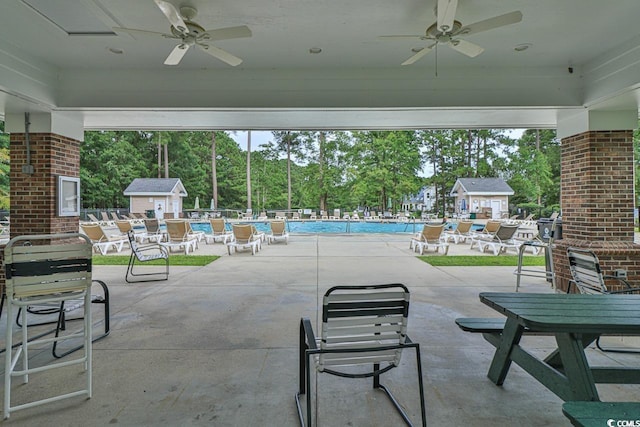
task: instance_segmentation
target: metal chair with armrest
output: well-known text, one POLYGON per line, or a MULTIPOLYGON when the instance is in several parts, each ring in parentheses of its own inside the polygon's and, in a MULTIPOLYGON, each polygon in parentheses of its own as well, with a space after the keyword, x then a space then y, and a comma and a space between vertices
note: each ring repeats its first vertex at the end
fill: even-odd
POLYGON ((409 291, 403 284, 386 284, 365 286, 334 286, 325 293, 323 303, 321 336, 316 339, 311 322, 308 318, 302 318, 300 323, 299 352, 299 389, 295 396, 301 426, 305 426, 301 398, 306 394, 306 412, 307 426, 312 427, 312 414, 311 377, 312 361, 315 361, 315 370, 319 373, 325 373, 345 378, 373 378, 373 388, 384 391, 406 424, 412 426, 410 418, 389 390, 380 381, 380 375, 398 366, 404 349, 413 348, 416 353, 417 375, 420 399, 422 425, 426 427, 426 415, 419 344, 411 341, 406 332, 409 306, 409 291))
MULTIPOLYGON (((567 293, 570 293, 573 285, 577 288, 578 292, 585 294, 640 294, 640 287, 633 287, 626 279, 616 276, 603 274, 598 257, 592 250, 572 247, 567 249, 570 270, 572 278, 569 283, 567 293), (617 281, 619 289, 611 290, 606 285, 606 280, 613 281, 617 281)), ((605 348, 600 344, 600 337, 596 341, 596 347, 602 351, 625 353, 638 353, 640 350, 636 350, 605 348)))

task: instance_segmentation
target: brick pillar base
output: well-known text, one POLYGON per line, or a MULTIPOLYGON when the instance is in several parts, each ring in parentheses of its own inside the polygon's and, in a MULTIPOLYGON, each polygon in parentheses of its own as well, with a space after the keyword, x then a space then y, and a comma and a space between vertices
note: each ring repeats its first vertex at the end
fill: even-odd
MULTIPOLYGON (((27 155, 25 134, 17 133, 11 133, 10 138, 10 228, 11 237, 35 234, 50 234, 70 232, 77 232, 79 228, 79 217, 57 217, 56 194, 58 175, 75 177, 79 177, 80 156, 79 141, 55 134, 49 133, 29 133, 31 160, 34 170, 33 174, 22 173, 22 166, 27 164, 27 155)), ((4 290, 4 270, 0 268, 0 289, 4 290)))
POLYGON ((553 255, 558 290, 566 290, 571 277, 568 266, 567 247, 576 247, 590 249, 598 255, 605 273, 618 269, 626 269, 630 280, 640 280, 640 246, 633 243, 634 236, 633 157, 633 131, 589 131, 562 140, 561 204, 563 213, 562 222, 562 240, 557 240, 553 255))
MULTIPOLYGON (((556 274, 556 285, 559 290, 566 291, 571 277, 567 254, 567 248, 574 247, 591 250, 596 253, 600 261, 601 266, 603 273, 611 275, 615 269, 623 269, 627 271, 629 281, 633 281, 640 282, 640 245, 635 244, 628 242, 588 242, 584 240, 572 239, 563 239, 557 241, 553 251, 554 267, 556 274)), ((619 283, 615 280, 607 282, 607 287, 612 290, 619 289, 619 283)))

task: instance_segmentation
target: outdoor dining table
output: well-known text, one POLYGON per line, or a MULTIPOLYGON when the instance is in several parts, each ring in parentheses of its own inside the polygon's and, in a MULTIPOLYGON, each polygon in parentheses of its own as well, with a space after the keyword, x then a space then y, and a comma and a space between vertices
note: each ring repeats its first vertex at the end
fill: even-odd
POLYGON ((640 335, 640 295, 591 295, 569 294, 500 293, 480 293, 480 301, 507 317, 504 328, 501 332, 483 334, 485 338, 497 348, 487 375, 497 386, 503 383, 513 361, 564 401, 600 401, 595 383, 640 384, 640 362, 637 367, 606 366, 590 366, 584 349, 601 335, 619 334, 640 335), (525 349, 519 342, 524 332, 547 334, 555 337, 557 348, 545 358, 541 359, 525 349))

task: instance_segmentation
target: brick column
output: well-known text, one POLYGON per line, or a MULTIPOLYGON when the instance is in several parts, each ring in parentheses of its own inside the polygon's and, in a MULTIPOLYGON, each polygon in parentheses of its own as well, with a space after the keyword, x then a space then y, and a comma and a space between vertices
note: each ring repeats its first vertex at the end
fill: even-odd
POLYGON ((606 273, 619 268, 627 270, 630 280, 640 280, 640 245, 634 244, 633 145, 633 134, 631 130, 622 131, 590 131, 562 139, 561 152, 561 180, 562 240, 557 240, 553 253, 558 289, 566 290, 570 276, 566 252, 568 247, 578 247, 592 249, 598 256, 606 273))
MULTIPOLYGON (((71 232, 77 232, 79 228, 79 217, 57 217, 56 196, 57 176, 61 175, 75 177, 79 177, 80 156, 79 141, 52 133, 29 133, 31 160, 34 170, 33 174, 22 173, 22 166, 26 164, 26 148, 25 133, 10 133, 10 226, 11 237, 32 234, 49 234, 71 232)), ((4 288, 4 270, 0 268, 0 289, 4 288)))
POLYGON ((34 167, 34 174, 27 174, 22 172, 22 165, 26 165, 26 151, 25 134, 10 134, 10 198, 11 236, 30 234, 42 234, 72 232, 78 232, 79 217, 57 217, 56 198, 57 176, 61 175, 75 177, 79 177, 80 156, 79 147, 80 142, 69 138, 51 133, 33 133, 29 135, 31 150, 31 163, 34 167))

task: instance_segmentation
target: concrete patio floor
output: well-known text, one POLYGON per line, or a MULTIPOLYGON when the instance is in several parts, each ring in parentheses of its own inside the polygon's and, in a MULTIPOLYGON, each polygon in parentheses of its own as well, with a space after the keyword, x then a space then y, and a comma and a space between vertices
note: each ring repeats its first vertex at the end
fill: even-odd
MULTIPOLYGON (((118 425, 123 426, 298 426, 294 396, 298 382, 298 331, 300 316, 310 317, 316 326, 322 294, 332 285, 401 282, 411 290, 409 336, 421 345, 429 426, 556 426, 571 425, 561 412, 561 400, 517 366, 512 368, 503 387, 496 386, 485 377, 494 349, 479 335, 462 332, 453 322, 456 317, 500 316, 478 301, 479 291, 514 291, 513 267, 433 267, 417 259, 408 248, 408 235, 292 235, 289 244, 266 245, 253 257, 249 250, 228 256, 222 244, 201 245, 198 254, 213 253, 223 257, 206 267, 172 267, 168 282, 125 284, 125 266, 95 266, 94 278, 106 281, 111 293, 111 335, 94 344, 93 399, 75 398, 13 413, 6 425, 52 426, 118 425)), ((381 392, 372 390, 370 380, 347 380, 324 375, 319 377, 318 420, 321 426, 394 426, 403 424, 381 392)), ((419 409, 414 355, 408 351, 403 357, 403 365, 382 377, 418 424, 419 409)), ((14 385, 13 401, 44 396, 52 389, 64 389, 82 380, 77 367, 32 375, 28 385, 14 385)), ((640 386, 599 385, 602 400, 640 400, 640 386)), ((623 365, 637 364, 639 355, 611 354, 589 349, 589 359, 611 359, 623 365)), ((524 278, 522 292, 553 292, 545 280, 537 278, 524 278)), ((537 352, 550 352, 553 339, 542 337, 526 337, 537 352)), ((33 364, 51 361, 50 348, 32 352, 33 364)), ((467 244, 451 245, 450 254, 469 253, 467 244)), ((101 308, 94 308, 94 319, 101 317, 101 308)))

